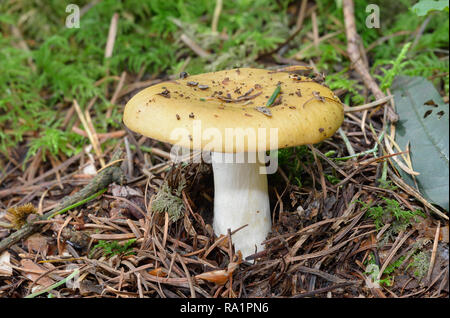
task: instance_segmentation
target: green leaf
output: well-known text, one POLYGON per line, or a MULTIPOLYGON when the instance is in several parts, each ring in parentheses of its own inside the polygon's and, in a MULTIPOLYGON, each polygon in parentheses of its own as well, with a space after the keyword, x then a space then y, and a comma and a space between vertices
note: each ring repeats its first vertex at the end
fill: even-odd
POLYGON ((445 10, 447 13, 449 10, 449 0, 440 0, 436 1, 432 0, 422 0, 417 3, 411 8, 414 13, 419 16, 423 16, 427 15, 430 11, 441 11, 445 10))
MULTIPOLYGON (((410 147, 410 154, 413 170, 421 174, 415 177, 418 189, 426 199, 448 211, 449 207, 449 117, 448 105, 444 103, 440 95, 431 82, 422 77, 412 77, 400 76, 395 78, 392 88, 396 109, 400 118, 396 126, 396 142, 404 152, 409 141, 410 147)), ((414 182, 410 175, 398 169, 404 180, 410 185, 415 188, 414 182)))

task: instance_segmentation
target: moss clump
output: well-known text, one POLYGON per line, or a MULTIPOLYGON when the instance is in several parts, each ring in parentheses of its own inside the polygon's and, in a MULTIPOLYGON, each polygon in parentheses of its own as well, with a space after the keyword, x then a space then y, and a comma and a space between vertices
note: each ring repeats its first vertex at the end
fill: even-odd
POLYGON ((431 254, 426 251, 422 251, 413 256, 413 258, 412 262, 408 265, 407 269, 411 267, 414 271, 413 273, 416 278, 420 280, 425 276, 428 272, 430 261, 431 256, 429 255, 431 254))
POLYGON ((17 230, 27 223, 27 218, 30 214, 34 214, 38 212, 37 211, 36 208, 30 203, 28 203, 23 205, 15 207, 12 207, 7 210, 7 218, 11 223, 12 227, 17 230))

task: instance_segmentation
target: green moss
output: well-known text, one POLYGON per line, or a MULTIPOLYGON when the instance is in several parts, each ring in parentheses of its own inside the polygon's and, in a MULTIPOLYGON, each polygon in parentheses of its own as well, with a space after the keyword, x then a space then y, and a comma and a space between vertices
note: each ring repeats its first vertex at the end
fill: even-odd
MULTIPOLYGON (((82 14, 79 30, 64 28, 66 16, 66 1, 50 0, 43 5, 40 0, 0 2, 0 142, 0 152, 6 155, 10 148, 26 141, 32 156, 40 146, 45 149, 44 155, 72 154, 80 149, 79 145, 89 141, 70 132, 77 116, 75 116, 63 127, 63 120, 75 97, 83 110, 93 97, 99 97, 91 111, 94 128, 100 133, 116 128, 121 119, 122 108, 108 104, 112 90, 117 81, 106 80, 100 85, 95 83, 109 75, 118 76, 124 71, 131 75, 141 72, 145 77, 177 74, 188 58, 185 70, 192 74, 242 66, 265 67, 266 61, 258 58, 261 54, 277 47, 291 34, 296 17, 292 9, 295 5, 289 0, 248 0, 224 1, 218 25, 221 36, 211 33, 211 23, 216 1, 204 0, 137 0, 125 1, 107 0, 99 1, 82 14), (112 58, 105 59, 104 52, 111 18, 115 12, 120 16, 112 58), (210 53, 210 58, 200 58, 179 39, 183 32, 210 53), (29 48, 29 52, 22 49, 12 31, 13 26, 18 29, 29 48), (112 118, 106 119, 105 114, 108 107, 113 107, 112 118), (74 147, 63 147, 67 143, 74 147)), ((407 56, 396 70, 391 63, 398 57, 404 44, 415 39, 410 35, 393 36, 373 49, 367 54, 375 74, 380 74, 382 68, 389 74, 420 75, 430 77, 449 94, 448 58, 443 58, 448 50, 448 17, 444 12, 433 13, 425 30, 413 50, 407 51, 407 56)), ((318 49, 312 45, 305 53, 305 63, 311 58, 320 70, 327 73, 326 83, 333 89, 346 89, 341 98, 348 105, 365 103, 364 89, 350 74, 351 66, 347 57, 339 53, 346 50, 345 31, 328 40, 321 42, 318 49)), ((370 29, 364 26, 366 2, 354 2, 358 31, 365 47, 384 36, 403 30, 414 32, 427 18, 417 16, 410 10, 415 1, 402 0, 397 2, 375 1, 381 8, 381 29, 370 29)), ((328 0, 317 2, 317 19, 320 37, 340 29, 331 18, 343 21, 341 1, 328 0)), ((289 58, 312 43, 308 36, 312 29, 311 19, 306 18, 299 33, 279 52, 282 57, 289 58)), ((388 87, 393 76, 381 80, 384 88, 388 87)), ((82 8, 92 1, 81 0, 76 2, 82 8)))

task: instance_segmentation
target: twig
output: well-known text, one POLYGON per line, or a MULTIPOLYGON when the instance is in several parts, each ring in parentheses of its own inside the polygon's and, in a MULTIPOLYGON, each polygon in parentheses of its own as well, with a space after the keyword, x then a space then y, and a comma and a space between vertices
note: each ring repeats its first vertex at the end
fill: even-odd
POLYGON ((29 295, 25 296, 25 298, 33 298, 40 295, 44 293, 46 293, 60 286, 77 275, 79 274, 79 268, 77 268, 68 276, 60 281, 52 285, 45 289, 29 295))
POLYGON ((438 245, 440 230, 440 221, 438 221, 438 223, 435 234, 433 245, 432 253, 428 271, 427 276, 427 282, 429 283, 431 279, 431 277, 433 270, 436 258, 436 253, 438 245))
POLYGON ((127 137, 124 137, 124 142, 126 151, 127 159, 127 164, 128 170, 127 172, 128 178, 132 178, 133 174, 133 156, 131 152, 129 144, 128 139, 127 137))
POLYGON ((430 14, 423 22, 415 34, 415 38, 414 41, 409 50, 409 52, 412 52, 415 47, 418 43, 424 32, 426 28, 426 27, 430 21, 433 14, 430 14))
MULTIPOLYGON (((343 3, 344 21, 345 21, 347 41, 347 50, 350 59, 356 70, 361 77, 365 85, 370 89, 377 99, 381 99, 386 97, 370 74, 364 62, 364 59, 361 54, 358 43, 360 43, 359 35, 357 34, 354 13, 354 5, 353 0, 344 0, 343 3)), ((398 115, 391 109, 393 108, 388 107, 388 116, 390 121, 394 122, 398 121, 398 115)))
POLYGON ((433 212, 440 216, 442 218, 449 221, 449 217, 431 204, 417 191, 411 187, 407 184, 400 178, 389 168, 388 169, 388 174, 389 176, 395 184, 404 190, 404 191, 413 196, 433 212))
POLYGON ((114 13, 111 19, 110 26, 108 34, 107 42, 106 44, 104 57, 109 59, 112 55, 116 36, 117 32, 118 21, 119 17, 118 13, 114 13))
POLYGON ((318 289, 300 294, 295 295, 291 298, 299 298, 310 297, 315 295, 321 293, 327 292, 335 289, 344 287, 355 284, 355 282, 342 282, 344 283, 340 283, 336 284, 326 287, 318 289))
POLYGON ((203 49, 185 34, 183 33, 180 38, 183 43, 185 44, 193 51, 198 55, 203 58, 208 58, 211 56, 209 52, 208 52, 203 49))
POLYGON ((118 83, 111 99, 110 102, 111 105, 109 105, 106 114, 106 118, 110 118, 112 113, 112 109, 115 103, 117 102, 119 94, 121 91, 124 85, 127 73, 124 71, 123 71, 120 78, 119 83, 118 83))
POLYGON ((313 29, 313 42, 315 47, 318 48, 319 44, 319 32, 318 28, 317 19, 316 10, 313 10, 311 14, 311 17, 313 29))
MULTIPOLYGON (((385 270, 394 256, 395 254, 398 250, 403 244, 415 231, 416 230, 412 230, 404 236, 398 243, 396 246, 394 241, 394 246, 393 246, 389 255, 383 264, 379 272, 376 280, 379 281, 385 270)), ((401 234, 397 237, 400 238, 401 234)))
MULTIPOLYGON (((354 152, 353 154, 349 156, 333 158, 333 160, 347 160, 353 158, 357 158, 357 157, 373 153, 375 154, 377 152, 378 148, 378 143, 375 143, 374 147, 373 148, 363 152, 357 153, 355 154, 354 152)), ((384 130, 380 135, 378 139, 378 140, 380 143, 384 136, 384 130)), ((377 156, 375 155, 374 155, 375 157, 377 156)), ((344 141, 345 143, 345 140, 344 141)))
POLYGON ((315 149, 313 145, 308 145, 313 154, 314 159, 319 172, 320 177, 320 181, 322 189, 323 195, 323 199, 326 200, 327 196, 327 189, 324 175, 322 166, 316 155, 315 149))
POLYGON ((76 99, 73 99, 73 104, 81 122, 85 130, 97 156, 102 164, 103 167, 105 163, 104 163, 100 148, 98 141, 98 139, 95 139, 93 133, 90 128, 86 119, 82 112, 80 107, 76 99))
POLYGON ((344 105, 344 112, 356 112, 366 110, 371 108, 385 103, 392 99, 393 97, 394 96, 390 95, 383 98, 382 98, 370 103, 358 106, 350 106, 344 105))
POLYGON ((346 146, 347 150, 349 154, 349 157, 353 157, 355 156, 355 152, 352 145, 351 144, 341 127, 339 127, 338 131, 346 146))
POLYGON ((216 4, 213 16, 212 25, 211 29, 212 33, 216 33, 217 32, 217 28, 220 15, 220 14, 222 10, 223 1, 221 0, 216 0, 216 4))
POLYGON ((379 38, 370 44, 366 49, 366 53, 370 51, 379 45, 392 38, 398 36, 407 35, 411 33, 411 31, 406 30, 403 30, 396 32, 379 38))
POLYGON ((344 279, 335 276, 315 268, 310 268, 306 266, 300 265, 294 265, 294 266, 290 268, 289 272, 293 272, 297 270, 301 272, 310 274, 318 276, 335 283, 340 283, 349 282, 344 279))

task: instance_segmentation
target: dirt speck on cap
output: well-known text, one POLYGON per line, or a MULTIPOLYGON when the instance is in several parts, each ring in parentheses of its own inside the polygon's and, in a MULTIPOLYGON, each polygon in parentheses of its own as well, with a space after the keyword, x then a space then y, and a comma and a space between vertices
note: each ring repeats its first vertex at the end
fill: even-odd
POLYGON ((269 117, 272 117, 272 114, 269 108, 262 106, 264 107, 255 107, 256 110, 260 112, 269 117))
POLYGON ((162 92, 157 94, 158 95, 160 95, 166 98, 170 98, 170 92, 167 88, 163 87, 165 89, 162 92))

